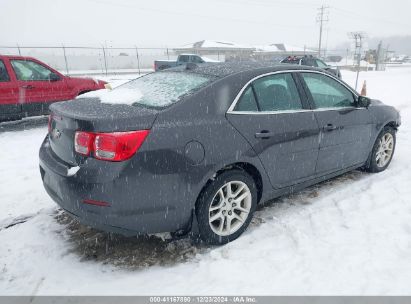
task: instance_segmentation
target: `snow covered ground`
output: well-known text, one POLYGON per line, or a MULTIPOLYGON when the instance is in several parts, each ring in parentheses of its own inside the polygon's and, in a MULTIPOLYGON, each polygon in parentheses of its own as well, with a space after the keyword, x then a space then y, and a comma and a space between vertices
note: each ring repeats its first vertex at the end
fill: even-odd
MULTIPOLYGON (((259 209, 248 231, 236 241, 221 247, 209 247, 193 244, 188 240, 168 241, 155 237, 126 238, 108 235, 79 225, 62 214, 43 189, 38 168, 38 149, 47 131, 46 120, 33 119, 14 124, 0 125, 0 295, 85 295, 217 294, 288 295, 352 295, 411 294, 411 96, 408 91, 411 81, 411 67, 390 69, 385 72, 361 72, 360 83, 367 79, 368 95, 394 105, 401 111, 403 124, 400 128, 395 156, 389 168, 381 174, 369 174, 356 171, 308 189, 300 193, 276 200, 259 209)), ((353 85, 355 80, 355 73, 342 71, 344 80, 353 85)), ((114 79, 115 85, 121 83, 123 79, 114 79)))

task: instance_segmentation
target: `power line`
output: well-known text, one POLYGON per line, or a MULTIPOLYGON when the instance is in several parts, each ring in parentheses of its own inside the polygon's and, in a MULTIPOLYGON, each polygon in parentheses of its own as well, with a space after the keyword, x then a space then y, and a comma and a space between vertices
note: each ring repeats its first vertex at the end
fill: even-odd
POLYGON ((395 21, 385 19, 372 16, 373 15, 367 15, 358 13, 343 9, 334 6, 331 8, 335 10, 338 12, 348 15, 352 17, 364 19, 365 18, 371 20, 372 20, 375 22, 381 23, 381 22, 394 24, 397 25, 404 27, 410 27, 411 25, 409 24, 400 23, 395 21))
POLYGON ((133 8, 137 10, 155 12, 169 15, 170 14, 183 16, 188 17, 197 17, 201 18, 219 20, 237 22, 254 24, 275 26, 277 27, 284 28, 307 29, 308 25, 294 25, 276 24, 269 22, 258 21, 254 21, 250 19, 245 19, 222 17, 205 15, 189 13, 179 12, 153 8, 143 7, 139 5, 138 6, 127 3, 112 2, 108 1, 96 0, 87 0, 93 2, 100 4, 112 6, 116 7, 120 7, 133 8))
POLYGON ((310 7, 315 8, 317 4, 308 3, 304 2, 280 1, 276 0, 275 2, 266 1, 238 0, 225 0, 224 2, 218 1, 216 1, 220 4, 225 4, 227 3, 236 5, 240 4, 241 5, 249 5, 255 7, 255 6, 276 7, 280 6, 281 7, 287 7, 291 8, 293 6, 299 6, 310 7))

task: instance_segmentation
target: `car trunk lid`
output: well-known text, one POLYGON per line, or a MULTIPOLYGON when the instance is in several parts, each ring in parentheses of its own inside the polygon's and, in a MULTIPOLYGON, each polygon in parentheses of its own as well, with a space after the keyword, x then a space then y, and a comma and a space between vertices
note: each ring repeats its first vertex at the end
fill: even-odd
POLYGON ((99 132, 99 133, 114 132, 119 132, 151 129, 159 111, 154 109, 147 108, 139 106, 133 106, 121 104, 109 104, 101 103, 98 98, 85 98, 67 102, 55 103, 50 107, 51 115, 49 137, 51 148, 58 157, 68 164, 73 165, 77 165, 84 157, 79 156, 74 149, 74 139, 76 131, 99 132))

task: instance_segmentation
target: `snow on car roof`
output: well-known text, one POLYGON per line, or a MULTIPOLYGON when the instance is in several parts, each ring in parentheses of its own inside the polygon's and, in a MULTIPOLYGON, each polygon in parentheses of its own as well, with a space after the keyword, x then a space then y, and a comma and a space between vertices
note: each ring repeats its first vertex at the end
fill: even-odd
MULTIPOLYGON (((199 65, 193 69, 190 69, 190 72, 201 74, 217 76, 218 77, 224 77, 229 75, 251 70, 264 69, 271 68, 273 71, 287 69, 316 69, 311 67, 299 66, 292 67, 291 65, 284 64, 280 64, 276 62, 271 62, 257 61, 259 62, 251 61, 233 61, 235 62, 230 62, 212 63, 208 64, 206 63, 199 65)), ((178 67, 177 69, 181 70, 185 70, 185 67, 178 67)))

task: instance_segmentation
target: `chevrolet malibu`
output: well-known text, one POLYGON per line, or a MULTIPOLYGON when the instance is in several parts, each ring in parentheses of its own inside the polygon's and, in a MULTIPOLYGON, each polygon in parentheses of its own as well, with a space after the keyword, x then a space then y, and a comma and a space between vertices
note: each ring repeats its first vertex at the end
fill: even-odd
POLYGON ((238 238, 249 225, 257 205, 267 200, 287 194, 358 168, 371 172, 381 172, 389 166, 395 150, 397 128, 401 125, 399 113, 392 107, 360 95, 345 83, 320 69, 294 65, 266 65, 255 63, 219 63, 212 65, 197 66, 192 65, 146 75, 95 98, 84 98, 52 105, 48 133, 40 149, 40 169, 45 189, 55 202, 69 214, 85 224, 103 230, 130 235, 141 233, 171 232, 180 235, 193 231, 206 242, 213 244, 223 244, 238 238))

